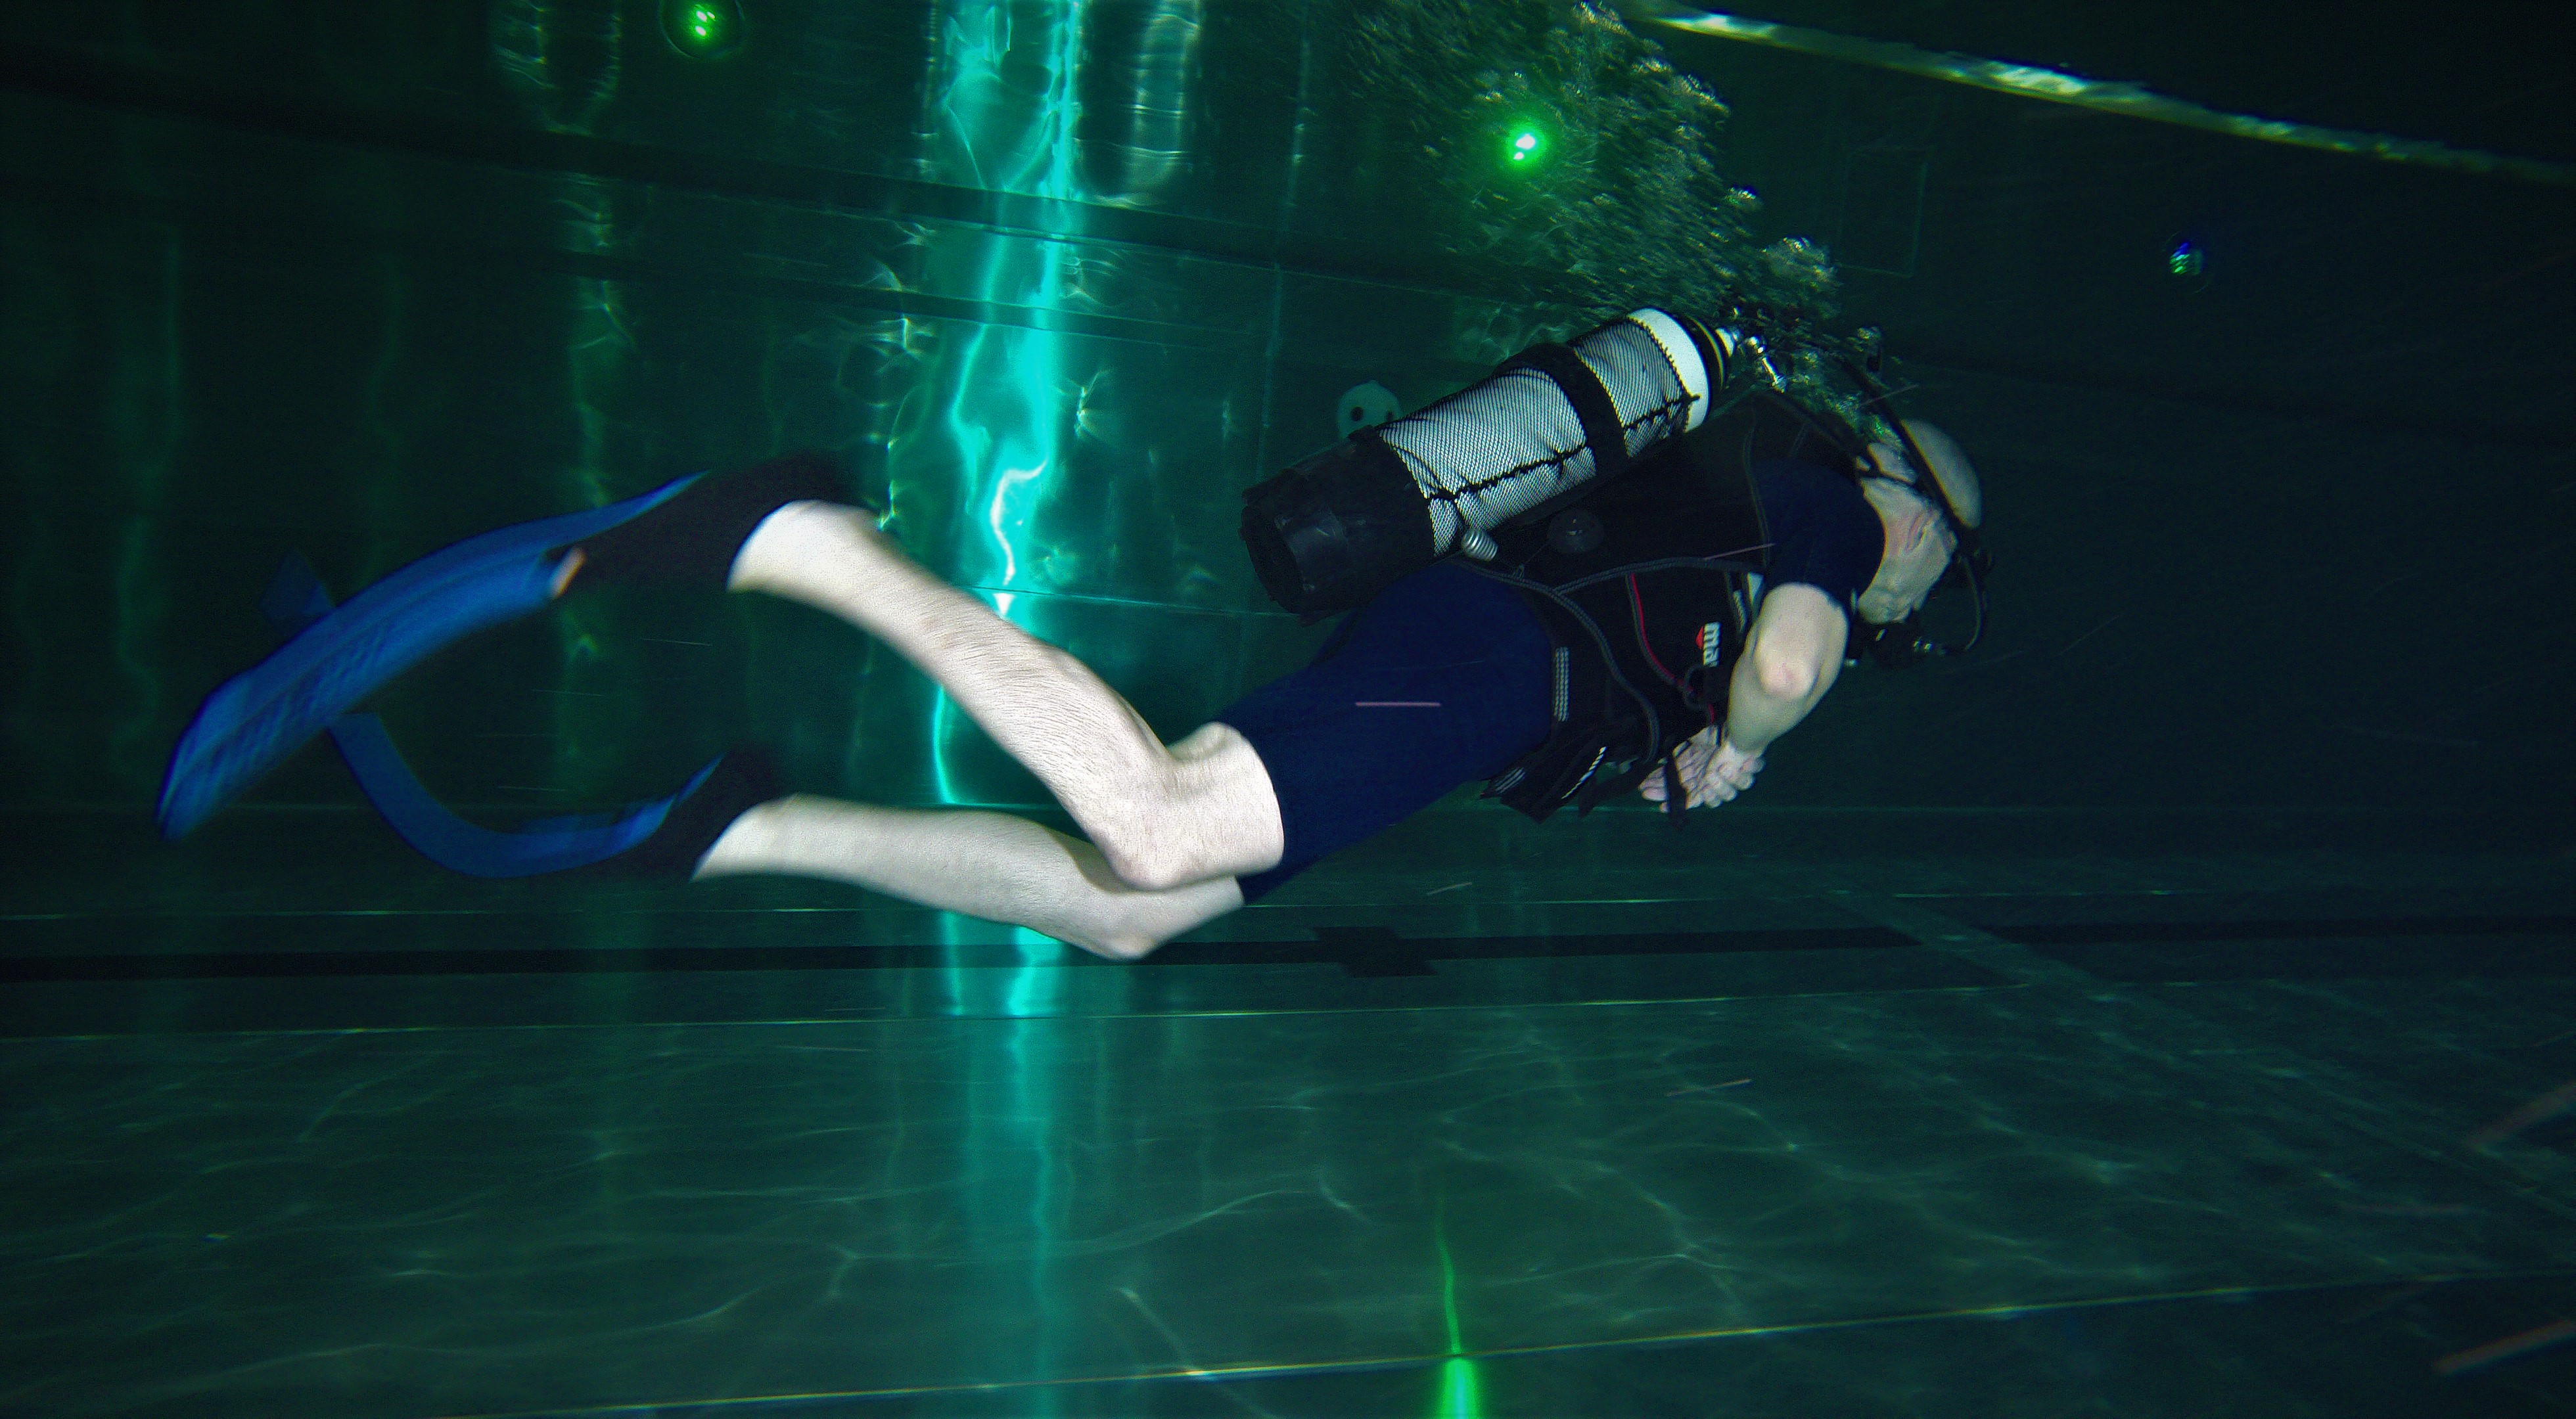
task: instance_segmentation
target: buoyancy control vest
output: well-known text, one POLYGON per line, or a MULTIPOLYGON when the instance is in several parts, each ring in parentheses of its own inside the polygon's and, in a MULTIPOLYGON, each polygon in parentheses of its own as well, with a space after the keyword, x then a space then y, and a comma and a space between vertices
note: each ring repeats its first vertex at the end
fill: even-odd
MULTIPOLYGON (((1409 573, 1444 558, 1516 587, 1547 626, 1554 658, 1553 730, 1545 743, 1493 780, 1485 793, 1541 821, 1569 801, 1583 813, 1671 762, 1679 743, 1724 715, 1727 679, 1741 654, 1770 548, 1750 468, 1766 458, 1802 458, 1858 477, 1865 446, 1845 424, 1779 397, 1780 367, 1756 334, 1650 308, 1610 321, 1564 344, 1540 344, 1504 363, 1493 376, 1392 423, 1359 431, 1246 492, 1242 534, 1257 574, 1274 601, 1309 621, 1358 607, 1409 573)), ((1674 792, 1666 805, 1678 826, 1688 795, 1674 792)))
MULTIPOLYGON (((1460 566, 1514 587, 1547 628, 1553 657, 1552 731, 1546 741, 1491 781, 1483 793, 1541 822, 1570 802, 1580 814, 1639 785, 1693 735, 1724 720, 1731 674, 1743 653, 1770 562, 1772 541, 1753 477, 1754 464, 1775 460, 1805 461, 1859 479, 1864 444, 1840 421, 1760 391, 1692 432, 1660 442, 1621 477, 1587 486, 1581 496, 1555 509, 1543 508, 1494 534, 1500 554, 1488 565, 1461 558, 1460 566)), ((1688 794, 1672 793, 1664 810, 1679 822, 1688 794)))

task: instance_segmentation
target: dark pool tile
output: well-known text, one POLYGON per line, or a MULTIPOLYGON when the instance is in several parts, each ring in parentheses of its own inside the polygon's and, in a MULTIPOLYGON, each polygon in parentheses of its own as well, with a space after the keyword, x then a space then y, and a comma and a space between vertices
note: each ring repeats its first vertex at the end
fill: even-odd
MULTIPOLYGON (((782 1399, 753 1412, 801 1415, 1012 1419, 1038 1412, 1070 1419, 1175 1419, 1253 1414, 1292 1419, 1460 1413, 1491 1419, 1645 1419, 1716 1414, 1729 1419, 1832 1419, 1911 1415, 1935 1419, 2046 1419, 2095 1414, 2131 1419, 2551 1419, 2576 1413, 2576 1344, 2556 1339, 2549 1319, 2576 1307, 2576 1285, 2563 1278, 2415 1282, 2401 1278, 2382 1283, 1960 1316, 1895 1317, 1840 1326, 1509 1354, 1392 1356, 1329 1366, 978 1390, 782 1399)), ((743 1413, 739 1406, 659 1406, 666 1419, 743 1413)))
POLYGON ((2171 983, 2203 981, 2417 978, 2432 980, 2576 978, 2576 934, 2538 933, 2526 936, 2428 933, 2417 935, 2312 936, 2288 941, 2258 936, 2196 940, 2051 944, 2028 943, 2041 954, 2107 980, 2134 983, 2171 983))
POLYGON ((0 1037, 316 1030, 592 1026, 882 1018, 1039 1017, 1524 1006, 1981 988, 2005 982, 1965 962, 1918 949, 1442 960, 1411 970, 1376 975, 1335 961, 1219 963, 1160 969, 1118 966, 1088 958, 1009 967, 995 954, 985 964, 876 969, 369 975, 23 983, 0 990, 0 1037))

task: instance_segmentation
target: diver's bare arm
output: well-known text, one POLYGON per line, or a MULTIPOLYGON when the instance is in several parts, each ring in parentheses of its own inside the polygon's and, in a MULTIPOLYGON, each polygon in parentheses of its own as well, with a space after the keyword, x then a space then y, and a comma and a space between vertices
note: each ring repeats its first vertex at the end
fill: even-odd
POLYGON ((1746 755, 1757 755, 1804 718, 1834 684, 1842 666, 1848 628, 1843 610, 1818 587, 1792 582, 1769 589, 1749 635, 1747 648, 1731 675, 1724 739, 1746 755))

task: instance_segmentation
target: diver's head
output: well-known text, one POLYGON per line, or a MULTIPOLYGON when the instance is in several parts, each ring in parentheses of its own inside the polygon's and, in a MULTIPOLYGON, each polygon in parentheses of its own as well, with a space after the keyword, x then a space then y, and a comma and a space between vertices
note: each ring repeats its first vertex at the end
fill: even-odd
MULTIPOLYGON (((1923 420, 1907 419, 1901 421, 1904 431, 1930 464, 1941 493, 1960 522, 1969 529, 1982 527, 1981 481, 1960 445, 1943 430, 1923 420)), ((1901 447, 1876 442, 1869 450, 1879 469, 1910 484, 1915 481, 1916 473, 1901 447)))
MULTIPOLYGON (((1902 450, 1886 443, 1873 443, 1868 450, 1876 471, 1862 480, 1862 490, 1882 518, 1885 548, 1877 574, 1856 603, 1863 620, 1891 625, 1915 613, 1947 570, 1958 539, 1938 506, 1916 488, 1919 474, 1902 450)), ((1975 472, 1955 440, 1933 425, 1912 419, 1902 421, 1907 434, 1929 464, 1940 494, 1962 525, 1973 530, 1982 524, 1981 486, 1975 472)))

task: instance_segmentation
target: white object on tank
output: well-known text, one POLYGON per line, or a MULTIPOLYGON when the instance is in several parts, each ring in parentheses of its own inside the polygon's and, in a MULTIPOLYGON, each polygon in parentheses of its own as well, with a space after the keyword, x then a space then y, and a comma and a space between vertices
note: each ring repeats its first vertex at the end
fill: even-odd
MULTIPOLYGON (((1712 381, 1695 343, 1677 320, 1659 309, 1646 308, 1629 313, 1625 318, 1642 326, 1655 338, 1692 401, 1683 431, 1696 430, 1705 419, 1709 406, 1712 381)), ((1722 334, 1731 354, 1732 331, 1722 334)))
POLYGON ((1401 405, 1391 391, 1377 381, 1368 381, 1346 390, 1337 402, 1335 417, 1339 437, 1346 438, 1361 429, 1391 422, 1401 414, 1401 405))

